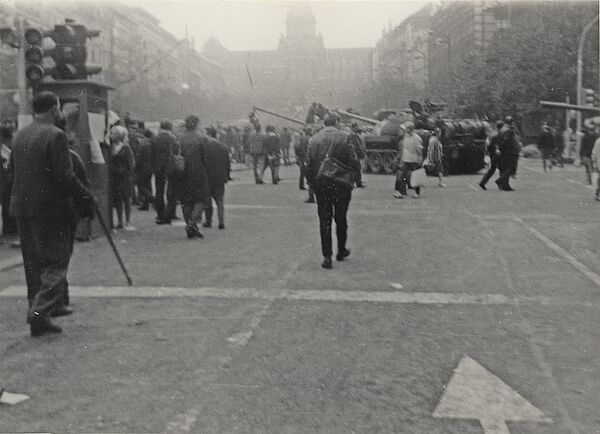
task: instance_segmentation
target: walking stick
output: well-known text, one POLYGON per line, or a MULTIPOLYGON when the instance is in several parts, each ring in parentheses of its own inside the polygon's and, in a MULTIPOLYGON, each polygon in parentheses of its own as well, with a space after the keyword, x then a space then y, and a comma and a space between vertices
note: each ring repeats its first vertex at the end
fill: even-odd
POLYGON ((123 272, 127 280, 129 286, 132 286, 132 280, 118 251, 115 244, 110 232, 107 226, 99 209, 97 204, 95 204, 95 211, 99 222, 103 230, 105 235, 109 242, 123 272))

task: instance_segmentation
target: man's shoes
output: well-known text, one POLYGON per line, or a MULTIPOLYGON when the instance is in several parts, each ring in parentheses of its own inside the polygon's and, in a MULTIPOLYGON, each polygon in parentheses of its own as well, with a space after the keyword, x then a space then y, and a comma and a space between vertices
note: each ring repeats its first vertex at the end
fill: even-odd
POLYGON ((51 322, 48 316, 39 316, 39 315, 31 319, 30 324, 30 332, 32 337, 36 337, 48 333, 58 333, 62 332, 62 329, 51 322))
POLYGON ((74 310, 64 305, 61 305, 56 307, 50 311, 50 317, 58 317, 65 316, 73 314, 74 310))
POLYGON ((157 219, 156 222, 156 224, 161 225, 170 225, 171 223, 171 221, 169 220, 157 219))
POLYGON ((400 199, 404 198, 404 195, 397 191, 393 194, 394 199, 395 198, 400 199))
POLYGON ((146 211, 149 210, 149 205, 144 205, 139 207, 138 206, 138 210, 142 211, 146 211))
POLYGON ((439 182, 438 185, 439 187, 444 188, 448 186, 442 182, 439 182))
POLYGON ((486 186, 482 183, 477 184, 479 185, 482 190, 487 190, 486 186))
POLYGON ((222 230, 225 229, 225 225, 224 223, 220 223, 218 227, 218 229, 222 230))
POLYGON ((260 180, 256 180, 256 184, 264 184, 264 181, 260 180))
POLYGON ((357 183, 356 188, 366 188, 366 185, 365 185, 361 183, 359 184, 358 185, 357 183))
POLYGON ((325 257, 321 265, 324 269, 331 269, 333 268, 332 264, 332 260, 331 256, 327 256, 329 257, 325 257))
POLYGON ((349 256, 351 252, 350 251, 349 249, 342 249, 336 256, 336 260, 338 261, 342 261, 347 257, 349 256))
POLYGON ((315 200, 313 199, 308 199, 303 202, 307 203, 315 203, 315 200))
POLYGON ((307 189, 303 186, 301 186, 300 185, 299 190, 304 191, 302 190, 306 190, 307 189))
POLYGON ((209 223, 206 222, 201 225, 205 228, 210 228, 213 226, 211 225, 213 224, 209 223))
POLYGON ((417 199, 418 199, 422 196, 420 194, 415 192, 415 193, 412 194, 412 198, 417 199))
POLYGON ((186 231, 187 236, 189 239, 198 238, 204 238, 203 234, 200 232, 196 225, 192 226, 187 226, 186 231))
POLYGON ((501 190, 505 191, 515 191, 512 187, 508 186, 507 186, 501 190))

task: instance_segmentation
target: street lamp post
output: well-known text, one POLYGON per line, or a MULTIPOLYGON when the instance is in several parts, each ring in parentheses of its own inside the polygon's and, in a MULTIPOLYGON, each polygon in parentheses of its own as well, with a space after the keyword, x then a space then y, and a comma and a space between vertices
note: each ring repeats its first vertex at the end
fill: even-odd
MULTIPOLYGON (((582 32, 579 42, 577 53, 577 105, 583 105, 582 97, 583 63, 583 50, 585 41, 587 34, 594 24, 598 22, 599 16, 597 16, 586 24, 582 32)), ((577 151, 580 149, 581 138, 582 114, 579 110, 577 113, 576 140, 577 151)))

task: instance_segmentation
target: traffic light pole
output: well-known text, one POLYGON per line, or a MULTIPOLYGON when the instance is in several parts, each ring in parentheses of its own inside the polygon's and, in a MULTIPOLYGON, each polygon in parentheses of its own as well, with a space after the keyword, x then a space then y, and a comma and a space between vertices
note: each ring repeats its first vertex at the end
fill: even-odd
POLYGON ((19 130, 28 125, 32 122, 32 116, 30 108, 25 71, 26 67, 25 60, 25 49, 26 45, 25 42, 23 24, 20 18, 16 18, 16 29, 19 39, 19 47, 17 55, 17 69, 18 91, 19 98, 18 125, 19 130))

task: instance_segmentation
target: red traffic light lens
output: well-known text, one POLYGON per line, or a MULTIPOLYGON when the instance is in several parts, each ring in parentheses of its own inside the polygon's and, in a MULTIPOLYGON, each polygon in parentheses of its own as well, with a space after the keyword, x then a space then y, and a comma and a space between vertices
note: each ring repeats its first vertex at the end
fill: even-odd
POLYGON ((35 83, 39 82, 44 76, 44 70, 41 66, 37 65, 33 65, 27 68, 25 73, 26 77, 30 82, 35 83))
POLYGON ((32 47, 25 52, 25 57, 28 62, 35 63, 41 63, 43 59, 43 52, 41 48, 36 46, 32 47))
POLYGON ((30 28, 26 30, 24 35, 26 42, 32 45, 41 45, 43 39, 43 35, 41 31, 38 29, 34 28, 30 28))

